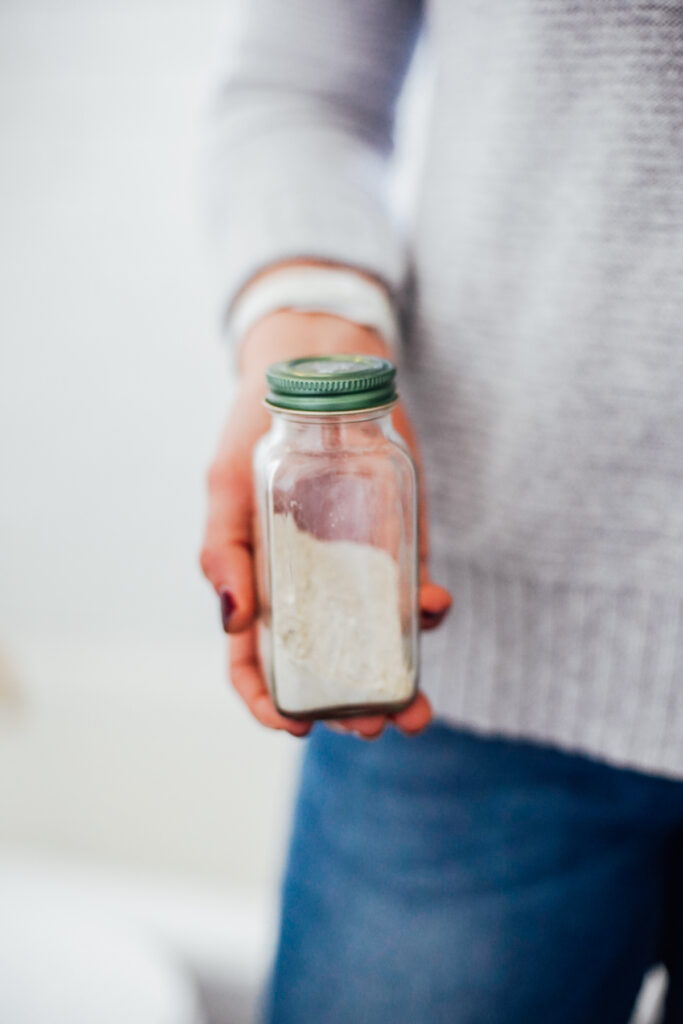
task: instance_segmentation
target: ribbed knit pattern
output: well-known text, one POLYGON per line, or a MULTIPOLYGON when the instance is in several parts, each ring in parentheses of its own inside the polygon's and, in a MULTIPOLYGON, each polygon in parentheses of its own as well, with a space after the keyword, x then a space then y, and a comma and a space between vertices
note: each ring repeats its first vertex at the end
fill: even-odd
POLYGON ((521 735, 543 742, 549 742, 621 765, 637 763, 639 767, 678 776, 681 770, 680 720, 683 715, 681 668, 683 661, 683 609, 681 599, 643 589, 621 588, 610 591, 603 588, 541 583, 517 576, 509 577, 465 564, 453 564, 446 576, 453 593, 455 610, 445 628, 423 640, 423 686, 446 720, 509 736, 521 735))
MULTIPOLYGON (((477 728, 540 740, 645 770, 683 777, 683 158, 683 5, 677 0, 434 0, 425 11, 436 81, 409 260, 415 280, 400 384, 421 438, 430 506, 434 575, 453 589, 454 610, 440 634, 426 641, 423 682, 440 717, 477 728)), ((400 293, 407 269, 404 248, 383 202, 382 172, 390 147, 393 107, 422 18, 420 4, 407 0, 248 0, 241 29, 233 33, 218 111, 213 216, 226 304, 255 269, 286 257, 303 256, 364 266, 400 293)))

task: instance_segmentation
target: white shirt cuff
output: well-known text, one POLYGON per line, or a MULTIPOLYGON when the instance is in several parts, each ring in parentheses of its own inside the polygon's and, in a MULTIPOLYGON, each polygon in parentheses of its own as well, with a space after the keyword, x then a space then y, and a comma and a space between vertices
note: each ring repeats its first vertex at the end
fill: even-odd
POLYGON ((228 318, 227 327, 230 341, 236 345, 258 321, 271 313, 282 310, 336 315, 380 334, 391 348, 397 349, 400 336, 398 319, 393 305, 386 291, 380 286, 350 269, 335 267, 295 266, 273 271, 249 285, 234 303, 228 318))

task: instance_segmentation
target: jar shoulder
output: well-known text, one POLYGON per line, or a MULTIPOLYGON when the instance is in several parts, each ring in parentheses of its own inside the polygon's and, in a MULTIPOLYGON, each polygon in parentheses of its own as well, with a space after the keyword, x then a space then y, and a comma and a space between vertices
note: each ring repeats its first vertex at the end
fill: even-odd
POLYGON ((313 433, 309 436, 297 437, 293 438, 279 431, 271 431, 263 435, 256 444, 254 450, 254 461, 270 459, 279 461, 289 457, 301 457, 338 459, 345 460, 350 458, 361 459, 365 457, 376 458, 383 457, 413 463, 413 456, 404 438, 393 427, 385 432, 368 437, 359 432, 357 436, 347 434, 334 443, 313 433))
POLYGON ((254 452, 254 466, 258 478, 271 483, 285 476, 317 476, 332 472, 347 476, 356 474, 360 476, 378 475, 386 478, 388 474, 399 478, 405 487, 416 486, 417 471, 413 457, 407 445, 399 438, 386 438, 383 443, 364 448, 348 448, 331 450, 322 448, 305 448, 290 446, 280 441, 260 444, 254 452))

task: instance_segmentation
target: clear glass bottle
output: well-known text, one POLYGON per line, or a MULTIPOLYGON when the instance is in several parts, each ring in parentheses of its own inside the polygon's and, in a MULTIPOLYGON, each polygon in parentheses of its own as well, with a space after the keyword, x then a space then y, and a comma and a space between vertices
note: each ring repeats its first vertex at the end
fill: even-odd
POLYGON ((260 611, 259 642, 262 665, 277 708, 285 715, 306 719, 396 711, 408 705, 416 695, 418 676, 418 511, 416 470, 407 446, 391 425, 391 411, 396 402, 394 365, 375 356, 341 356, 296 359, 269 367, 267 378, 270 389, 266 401, 273 418, 271 430, 258 444, 253 461, 257 503, 256 558, 260 611))

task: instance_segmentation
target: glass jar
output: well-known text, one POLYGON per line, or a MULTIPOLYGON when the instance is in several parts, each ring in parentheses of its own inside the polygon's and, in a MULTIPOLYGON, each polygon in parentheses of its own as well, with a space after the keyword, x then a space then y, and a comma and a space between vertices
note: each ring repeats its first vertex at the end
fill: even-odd
POLYGON ((398 711, 415 699, 418 677, 418 513, 416 469, 407 446, 391 424, 391 411, 396 403, 395 366, 375 356, 341 356, 302 358, 272 365, 266 373, 269 387, 266 403, 272 415, 271 431, 258 443, 254 458, 257 516, 255 533, 257 578, 260 605, 259 644, 261 663, 276 707, 283 715, 303 719, 398 711))

